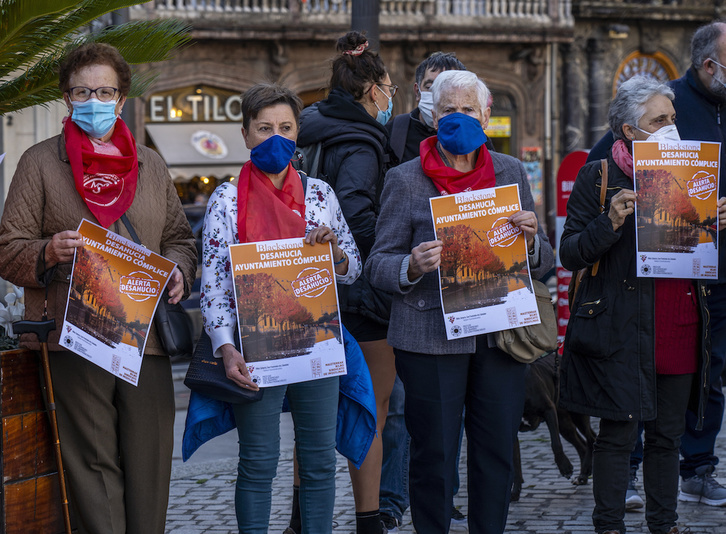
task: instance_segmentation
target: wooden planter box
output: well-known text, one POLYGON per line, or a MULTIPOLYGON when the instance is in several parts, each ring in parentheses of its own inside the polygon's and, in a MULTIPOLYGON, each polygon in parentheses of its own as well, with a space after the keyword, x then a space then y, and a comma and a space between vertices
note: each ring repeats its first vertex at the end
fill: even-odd
POLYGON ((22 349, 0 352, 0 415, 2 422, 2 432, 0 438, 0 532, 7 534, 60 534, 64 533, 59 485, 49 422, 44 403, 44 395, 40 386, 40 364, 35 353, 22 349))

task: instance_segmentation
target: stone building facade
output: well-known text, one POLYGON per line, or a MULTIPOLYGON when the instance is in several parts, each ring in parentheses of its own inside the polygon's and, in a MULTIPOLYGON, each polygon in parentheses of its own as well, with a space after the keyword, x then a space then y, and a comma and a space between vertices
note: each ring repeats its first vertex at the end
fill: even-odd
MULTIPOLYGON (((665 79, 681 76, 689 66, 689 41, 695 28, 722 15, 720 0, 380 0, 380 51, 394 83, 402 87, 394 100, 394 114, 408 112, 416 105, 412 88, 415 66, 433 50, 454 51, 462 62, 487 82, 494 96, 490 134, 498 150, 525 160, 538 203, 538 215, 552 233, 554 225, 554 176, 563 157, 573 150, 589 148, 607 129, 607 108, 617 82, 637 72, 647 72, 665 79)), ((248 155, 239 130, 239 94, 258 81, 278 81, 294 89, 307 105, 324 97, 336 40, 350 28, 353 0, 154 0, 129 9, 129 19, 181 18, 191 23, 193 43, 170 61, 142 67, 159 75, 150 92, 125 107, 125 118, 139 141, 158 149, 168 164, 184 202, 192 201, 198 192, 209 193, 218 182, 236 174, 248 155)), ((49 110, 38 108, 4 118, 0 131, 6 157, 0 178, 0 209, 17 160, 27 147, 58 132, 66 107, 52 104, 49 110)))

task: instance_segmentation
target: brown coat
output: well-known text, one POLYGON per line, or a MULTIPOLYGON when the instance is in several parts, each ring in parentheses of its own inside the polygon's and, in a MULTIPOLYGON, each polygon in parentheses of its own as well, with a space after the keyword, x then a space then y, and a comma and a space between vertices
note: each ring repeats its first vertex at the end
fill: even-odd
MULTIPOLYGON (((11 183, 0 226, 0 277, 25 289, 25 320, 40 320, 43 312, 45 288, 40 275, 43 271, 42 252, 45 244, 58 232, 77 229, 83 218, 99 224, 76 190, 63 138, 59 135, 37 144, 26 151, 21 158, 11 183)), ((186 298, 193 282, 196 270, 196 250, 193 236, 176 191, 163 160, 149 148, 137 144, 139 168, 137 188, 133 202, 126 213, 144 246, 175 262, 184 277, 186 298)), ((57 329, 49 335, 49 350, 63 350, 58 343, 66 305, 72 264, 64 263, 53 269, 53 278, 48 288, 48 317, 56 320, 57 329)), ((152 326, 145 350, 146 354, 163 354, 154 328, 152 326)), ((39 345, 34 334, 21 337, 21 346, 37 350, 39 345)), ((119 220, 109 229, 130 239, 125 227, 119 220)))

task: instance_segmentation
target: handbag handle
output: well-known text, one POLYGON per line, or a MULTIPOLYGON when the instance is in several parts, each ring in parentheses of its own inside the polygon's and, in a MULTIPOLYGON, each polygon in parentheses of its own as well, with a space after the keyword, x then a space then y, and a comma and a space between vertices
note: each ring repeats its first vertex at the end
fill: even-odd
MULTIPOLYGON (((602 178, 600 188, 600 195, 599 199, 600 209, 600 214, 604 213, 605 209, 605 201, 607 189, 608 179, 608 170, 607 159, 601 159, 601 174, 602 178)), ((598 259, 593 265, 591 271, 591 276, 596 276, 599 268, 600 260, 598 259)))

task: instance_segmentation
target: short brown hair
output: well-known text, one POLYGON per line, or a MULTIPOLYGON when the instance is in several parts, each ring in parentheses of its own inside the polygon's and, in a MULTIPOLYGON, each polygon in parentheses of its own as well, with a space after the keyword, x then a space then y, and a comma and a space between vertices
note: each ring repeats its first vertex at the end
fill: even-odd
POLYGON ((247 130, 251 120, 256 118, 263 109, 278 104, 286 104, 291 108, 297 124, 300 114, 303 108, 303 102, 293 91, 286 87, 275 83, 258 83, 246 91, 242 95, 241 109, 243 116, 243 127, 247 130))
POLYGON ((339 87, 352 95, 356 101, 361 99, 368 83, 374 84, 378 83, 384 78, 386 71, 384 64, 377 52, 367 49, 367 39, 364 32, 351 31, 337 41, 336 49, 340 55, 333 61, 330 85, 331 90, 339 87), (360 46, 366 47, 362 52, 355 55, 350 53, 360 46))
POLYGON ((118 81, 118 89, 120 96, 128 96, 131 86, 131 69, 129 65, 117 49, 109 44, 93 42, 82 45, 70 52, 61 63, 59 71, 59 89, 64 93, 70 89, 70 76, 83 68, 95 65, 106 65, 112 67, 116 73, 118 81))

